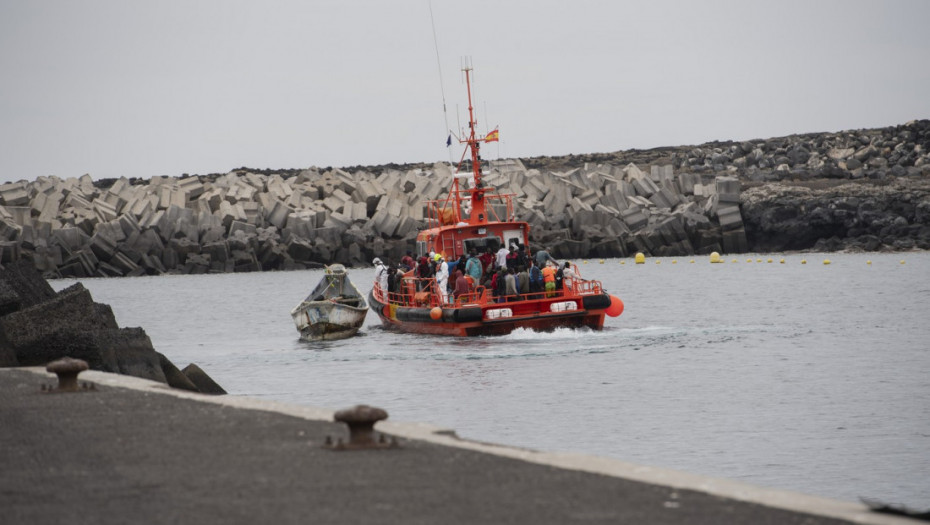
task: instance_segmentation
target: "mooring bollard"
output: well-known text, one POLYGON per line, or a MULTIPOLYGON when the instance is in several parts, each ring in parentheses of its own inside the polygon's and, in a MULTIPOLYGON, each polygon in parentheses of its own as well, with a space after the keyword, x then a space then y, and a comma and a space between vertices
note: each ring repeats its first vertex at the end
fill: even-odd
POLYGON ((79 391, 79 387, 77 377, 80 372, 88 369, 88 365, 86 361, 69 357, 64 357, 51 362, 46 367, 46 371, 57 374, 59 381, 57 391, 66 392, 72 392, 79 391))
POLYGON ((324 446, 336 450, 365 449, 397 448, 398 444, 395 437, 389 441, 382 435, 379 439, 375 439, 374 425, 379 421, 387 419, 388 413, 383 409, 366 405, 358 405, 354 407, 337 411, 334 415, 334 421, 345 423, 349 429, 349 441, 345 444, 339 439, 334 446, 329 436, 324 446))

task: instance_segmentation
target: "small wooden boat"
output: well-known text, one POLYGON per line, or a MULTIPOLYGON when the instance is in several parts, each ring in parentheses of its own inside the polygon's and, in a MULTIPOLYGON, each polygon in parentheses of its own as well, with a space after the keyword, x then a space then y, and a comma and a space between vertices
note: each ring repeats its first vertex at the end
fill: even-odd
POLYGON ((363 324, 368 310, 368 305, 364 296, 350 280, 343 265, 335 264, 326 267, 326 273, 311 294, 290 312, 302 340, 313 341, 342 339, 354 336, 363 324))

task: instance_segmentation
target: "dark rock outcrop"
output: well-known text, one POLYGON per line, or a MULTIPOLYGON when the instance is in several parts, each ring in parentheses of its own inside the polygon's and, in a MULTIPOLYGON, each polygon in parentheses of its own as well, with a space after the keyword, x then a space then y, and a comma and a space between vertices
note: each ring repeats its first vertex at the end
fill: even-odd
MULTIPOLYGON (((5 309, 0 318, 0 366, 42 366, 63 356, 85 360, 91 369, 154 380, 176 387, 198 392, 198 387, 168 359, 153 348, 151 341, 142 328, 119 328, 110 306, 94 302, 89 291, 80 282, 56 293, 26 259, 0 268, 0 291, 5 309)), ((217 393, 214 382, 209 393, 217 393)))
POLYGON ((219 385, 197 365, 192 363, 190 364, 181 371, 196 387, 201 393, 212 394, 226 394, 227 392, 219 385))

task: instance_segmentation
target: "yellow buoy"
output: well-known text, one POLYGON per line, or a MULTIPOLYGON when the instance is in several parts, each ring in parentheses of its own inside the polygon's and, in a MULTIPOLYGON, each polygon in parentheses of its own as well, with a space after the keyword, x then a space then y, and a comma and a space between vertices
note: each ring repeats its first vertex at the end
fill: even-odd
POLYGON ((588 264, 588 261, 587 260, 583 260, 583 264, 588 264))
POLYGON ((807 263, 806 259, 802 259, 801 262, 801 264, 805 264, 807 263))
POLYGON ((625 261, 621 260, 620 263, 621 265, 625 265, 625 261))
POLYGON ((867 265, 871 265, 872 263, 872 261, 871 260, 867 260, 866 263, 867 265))
POLYGON ((753 262, 751 258, 747 258, 746 262, 748 263, 752 263, 753 262))
POLYGON ((901 264, 903 264, 901 265, 905 264, 905 260, 901 260, 900 263, 901 264))
POLYGON ((757 263, 761 263, 762 261, 762 259, 760 258, 756 260, 757 263))
POLYGON ((656 264, 660 264, 661 262, 662 261, 657 259, 656 262, 656 264))
POLYGON ((772 258, 768 258, 767 261, 767 263, 772 263, 773 261, 773 259, 772 258))
POLYGON ((732 261, 732 263, 737 263, 738 261, 738 260, 734 258, 732 261))
POLYGON ((828 265, 832 263, 831 262, 829 259, 825 259, 823 262, 824 265, 828 265))
POLYGON ((600 264, 604 264, 605 262, 605 260, 604 259, 600 259, 599 262, 600 264))
POLYGON ((636 264, 644 264, 645 262, 645 257, 643 253, 639 252, 635 254, 634 260, 636 264))
POLYGON ((783 258, 781 258, 779 262, 781 263, 779 264, 783 264, 785 263, 785 259, 783 258))
POLYGON ((722 263, 723 261, 720 256, 718 252, 712 252, 710 255, 710 262, 713 263, 722 263))
POLYGON ((673 260, 672 263, 673 264, 677 264, 677 260, 673 260))
POLYGON ((693 259, 689 260, 690 265, 691 264, 694 264, 695 263, 694 259, 693 259))

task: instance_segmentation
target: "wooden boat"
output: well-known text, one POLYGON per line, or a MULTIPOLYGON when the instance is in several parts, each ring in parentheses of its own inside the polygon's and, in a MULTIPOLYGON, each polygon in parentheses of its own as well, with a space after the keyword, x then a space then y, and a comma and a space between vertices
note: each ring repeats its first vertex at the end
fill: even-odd
POLYGON ((355 336, 364 322, 368 309, 368 305, 364 296, 350 280, 343 265, 335 264, 326 267, 324 276, 309 296, 290 312, 302 340, 313 341, 342 339, 355 336))
MULTIPOLYGON (((516 295, 501 296, 477 282, 467 293, 454 298, 446 295, 433 278, 418 279, 413 270, 405 273, 397 289, 383 289, 377 277, 369 297, 370 307, 379 317, 385 327, 406 332, 464 336, 506 334, 520 327, 544 332, 560 327, 601 329, 606 315, 621 315, 624 305, 618 297, 607 294, 599 281, 582 279, 577 267, 571 266, 574 276, 565 280, 562 288, 552 292, 521 293, 516 295)), ((484 136, 478 136, 471 97, 470 66, 465 66, 464 71, 468 95, 469 131, 458 141, 466 146, 446 198, 427 202, 428 228, 418 233, 416 241, 417 256, 438 253, 445 261, 454 260, 474 249, 484 251, 488 248, 496 251, 502 246, 529 245, 529 223, 515 220, 512 194, 498 194, 482 183, 480 144, 498 140, 497 129, 484 136), (470 188, 459 184, 462 178, 471 179, 470 188), (464 158, 470 151, 470 164, 464 158)))

